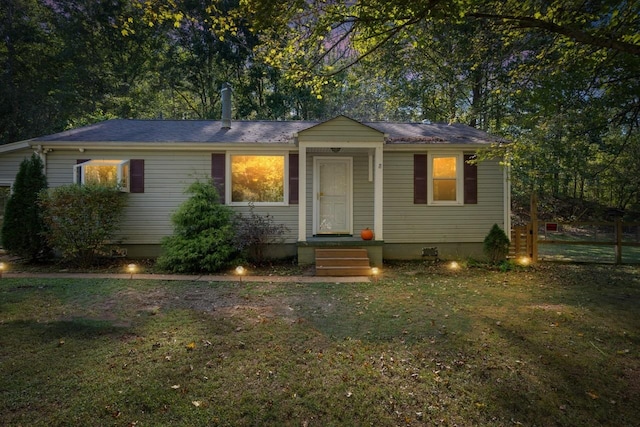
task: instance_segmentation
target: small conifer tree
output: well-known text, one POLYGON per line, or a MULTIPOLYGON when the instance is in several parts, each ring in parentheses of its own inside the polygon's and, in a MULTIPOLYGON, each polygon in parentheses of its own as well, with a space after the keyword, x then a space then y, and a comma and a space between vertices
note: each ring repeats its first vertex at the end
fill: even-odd
POLYGON ((505 260, 509 252, 510 240, 502 229, 496 224, 494 224, 489 233, 485 238, 483 248, 484 248, 484 252, 490 263, 497 264, 505 260))
POLYGON ((43 170, 44 166, 40 157, 34 154, 30 158, 23 160, 21 164, 13 185, 13 190, 6 203, 1 235, 3 248, 10 253, 24 258, 30 261, 36 260, 50 255, 50 250, 43 235, 47 231, 42 215, 42 210, 37 202, 39 193, 47 188, 47 180, 43 170))
POLYGON ((233 225, 234 213, 232 209, 220 203, 218 194, 212 182, 204 182, 196 181, 186 191, 193 195, 184 202, 172 217, 172 221, 174 225, 174 234, 163 239, 162 244, 164 252, 157 260, 157 265, 162 269, 178 273, 193 272, 216 272, 228 265, 237 256, 238 252, 234 246, 235 231, 233 225))

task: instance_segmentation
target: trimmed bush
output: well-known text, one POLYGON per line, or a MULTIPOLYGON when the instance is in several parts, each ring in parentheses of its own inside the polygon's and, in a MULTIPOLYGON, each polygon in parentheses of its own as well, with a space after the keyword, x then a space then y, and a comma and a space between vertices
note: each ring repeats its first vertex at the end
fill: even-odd
POLYGON ((126 194, 119 191, 115 188, 96 185, 67 185, 40 193, 40 205, 44 210, 44 219, 49 229, 46 237, 48 242, 52 247, 60 252, 64 260, 83 266, 89 266, 96 262, 98 258, 106 254, 106 249, 119 225, 126 202, 126 194))
POLYGON ((267 213, 263 215, 255 213, 255 207, 251 202, 249 214, 237 214, 234 227, 236 231, 235 242, 236 247, 241 251, 246 253, 249 258, 259 264, 262 264, 265 260, 265 250, 269 244, 276 243, 282 240, 282 236, 288 229, 285 225, 276 223, 273 216, 267 213))
POLYGON ((46 230, 45 222, 43 220, 41 207, 37 203, 39 193, 47 187, 47 179, 43 171, 43 163, 39 156, 33 154, 30 159, 23 159, 13 185, 13 191, 6 203, 1 235, 3 248, 10 253, 24 258, 30 261, 49 256, 50 250, 43 236, 46 230))
POLYGON ((485 238, 483 246, 484 252, 490 262, 494 264, 498 264, 506 259, 509 252, 510 240, 502 229, 496 224, 494 224, 489 233, 485 238))
POLYGON ((193 195, 179 207, 178 211, 171 217, 174 225, 174 235, 163 238, 162 245, 165 252, 157 259, 157 265, 164 270, 179 273, 195 272, 200 273, 216 272, 229 265, 239 253, 234 246, 235 231, 233 225, 234 212, 230 207, 220 204, 218 194, 212 182, 205 182, 195 181, 186 191, 193 195))

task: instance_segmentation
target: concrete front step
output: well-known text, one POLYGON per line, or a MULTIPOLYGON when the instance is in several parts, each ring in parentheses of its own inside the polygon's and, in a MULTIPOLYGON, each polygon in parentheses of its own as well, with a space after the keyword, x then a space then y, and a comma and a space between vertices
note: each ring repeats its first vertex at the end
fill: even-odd
POLYGON ((367 251, 366 249, 348 248, 332 249, 316 249, 315 253, 316 267, 316 276, 370 276, 371 270, 367 251))

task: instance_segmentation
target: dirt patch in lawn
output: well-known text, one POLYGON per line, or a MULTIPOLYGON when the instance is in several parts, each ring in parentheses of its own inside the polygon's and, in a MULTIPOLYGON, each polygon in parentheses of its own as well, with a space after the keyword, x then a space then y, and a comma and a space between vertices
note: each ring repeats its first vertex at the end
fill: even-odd
POLYGON ((159 315, 170 310, 177 309, 190 310, 218 317, 249 317, 255 319, 282 317, 289 317, 293 316, 293 310, 286 300, 269 296, 243 296, 235 290, 216 288, 182 288, 178 290, 158 287, 151 289, 127 289, 117 292, 111 297, 93 304, 88 309, 100 320, 110 321, 125 325, 129 325, 137 317, 141 315, 159 315))
POLYGON ((530 308, 535 309, 542 310, 546 311, 561 312, 567 309, 567 305, 557 304, 536 304, 538 305, 534 305, 530 306, 530 308))

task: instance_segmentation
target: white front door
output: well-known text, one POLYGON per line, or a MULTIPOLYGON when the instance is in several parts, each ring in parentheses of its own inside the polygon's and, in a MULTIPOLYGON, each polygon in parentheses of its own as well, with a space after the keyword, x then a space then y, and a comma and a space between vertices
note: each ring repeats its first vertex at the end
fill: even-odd
POLYGON ((314 161, 314 226, 315 234, 352 234, 351 218, 352 206, 352 158, 316 157, 314 161))

